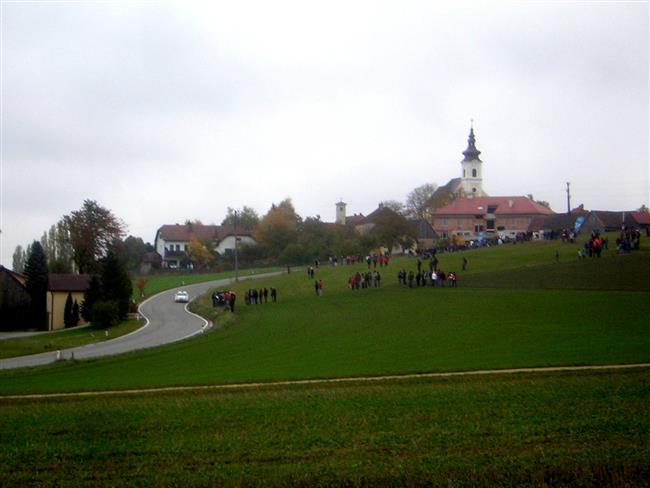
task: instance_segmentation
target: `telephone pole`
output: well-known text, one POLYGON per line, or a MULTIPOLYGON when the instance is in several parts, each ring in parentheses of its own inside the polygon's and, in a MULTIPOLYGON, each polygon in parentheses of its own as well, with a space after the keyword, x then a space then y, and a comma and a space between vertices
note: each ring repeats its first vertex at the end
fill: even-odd
POLYGON ((238 272, 238 243, 237 228, 238 212, 236 209, 234 212, 234 223, 233 227, 235 240, 234 257, 235 277, 235 282, 238 282, 238 277, 239 279, 238 272))
POLYGON ((570 213, 571 211, 571 205, 570 201, 571 197, 570 192, 570 182, 566 182, 567 203, 567 213, 570 213))

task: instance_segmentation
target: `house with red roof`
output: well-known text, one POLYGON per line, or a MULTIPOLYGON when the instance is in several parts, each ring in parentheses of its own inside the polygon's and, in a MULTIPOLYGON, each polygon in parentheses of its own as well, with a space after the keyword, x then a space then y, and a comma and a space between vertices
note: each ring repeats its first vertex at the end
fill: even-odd
POLYGON ((465 240, 476 240, 482 238, 514 238, 518 235, 528 233, 529 226, 534 219, 555 214, 552 210, 524 196, 506 196, 504 197, 489 197, 457 198, 450 203, 431 212, 432 226, 441 238, 450 238, 456 236, 465 240))
POLYGON ((154 246, 157 252, 162 258, 162 268, 180 268, 186 260, 187 256, 186 252, 191 241, 208 242, 212 243, 216 252, 220 254, 224 254, 235 249, 235 241, 239 245, 256 245, 257 243, 251 231, 240 229, 236 229, 231 226, 207 225, 189 222, 185 224, 164 225, 157 230, 154 246))
POLYGON ((555 214, 551 209, 525 196, 488 196, 483 189, 482 167, 484 163, 479 157, 481 152, 476 148, 476 140, 472 126, 470 132, 467 149, 462 153, 464 157, 461 163, 461 177, 452 179, 449 183, 439 188, 427 203, 433 229, 440 238, 453 238, 469 240, 500 238, 514 238, 519 235, 528 233, 531 223, 537 222, 555 214))

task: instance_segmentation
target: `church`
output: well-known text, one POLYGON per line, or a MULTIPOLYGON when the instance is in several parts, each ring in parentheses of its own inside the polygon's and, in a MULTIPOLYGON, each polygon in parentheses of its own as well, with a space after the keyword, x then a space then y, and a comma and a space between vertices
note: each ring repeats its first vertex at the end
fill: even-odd
POLYGON ((431 224, 440 239, 452 239, 458 242, 463 241, 499 239, 514 239, 528 234, 530 225, 535 219, 543 218, 554 213, 551 209, 525 196, 488 196, 483 187, 482 167, 484 163, 480 158, 480 152, 476 147, 476 139, 472 125, 469 135, 467 147, 462 153, 464 157, 461 161, 461 177, 450 180, 446 185, 439 187, 428 202, 428 209, 431 224))

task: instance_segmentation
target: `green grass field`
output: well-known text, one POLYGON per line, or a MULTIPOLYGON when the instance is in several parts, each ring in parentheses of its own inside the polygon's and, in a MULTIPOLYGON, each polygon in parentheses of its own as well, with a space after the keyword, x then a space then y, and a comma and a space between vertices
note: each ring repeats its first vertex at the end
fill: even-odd
MULTIPOLYGON (((139 302, 162 291, 187 285, 205 282, 230 278, 235 276, 235 271, 227 271, 215 273, 192 273, 170 272, 166 274, 157 274, 146 276, 146 282, 144 290, 145 296, 140 297, 140 291, 136 286, 137 279, 133 280, 133 300, 139 302)), ((239 271, 239 276, 244 277, 260 273, 277 271, 281 268, 255 268, 253 269, 244 269, 239 271)))
POLYGON ((132 332, 143 325, 143 322, 136 320, 127 320, 107 330, 90 326, 19 338, 0 340, 0 359, 8 358, 78 347, 87 344, 106 341, 132 332))
POLYGON ((621 486, 646 484, 650 473, 648 404, 650 367, 637 370, 506 375, 245 389, 22 400, 2 399, 2 395, 201 385, 316 378, 545 366, 650 362, 650 252, 645 238, 642 251, 620 256, 609 250, 601 259, 577 261, 577 247, 548 241, 440 255, 440 268, 459 272, 459 289, 404 288, 397 285, 397 269, 415 269, 415 258, 395 258, 383 272, 382 288, 351 292, 346 285, 347 276, 365 265, 320 268, 316 274, 325 284, 324 296, 318 297, 304 270, 262 281, 239 283, 233 287, 239 298, 235 314, 213 310, 207 297, 192 304, 194 309, 215 320, 216 328, 201 337, 181 343, 111 358, 0 372, 0 439, 11 439, 0 456, 0 484, 122 485, 126 484, 345 485, 544 485, 621 486), (279 302, 247 307, 243 303, 244 289, 253 286, 279 288, 279 302), (467 272, 459 271, 463 254, 470 261, 467 272))

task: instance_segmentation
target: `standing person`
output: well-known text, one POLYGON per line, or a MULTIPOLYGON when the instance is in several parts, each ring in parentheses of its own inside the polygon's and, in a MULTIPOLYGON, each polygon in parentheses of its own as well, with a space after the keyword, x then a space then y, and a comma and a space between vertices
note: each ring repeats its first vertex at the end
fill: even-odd
POLYGON ((413 271, 409 271, 408 276, 408 286, 409 288, 413 288, 414 275, 413 271))
POLYGON ((466 257, 464 255, 462 262, 462 269, 464 272, 467 268, 468 261, 466 257))
POLYGON ((422 265, 422 263, 420 259, 419 257, 417 260, 417 267, 418 275, 421 271, 422 265))
POLYGON ((231 312, 234 313, 236 297, 235 293, 231 292, 228 293, 230 294, 228 302, 231 312))
POLYGON ((271 288, 271 293, 270 291, 272 302, 277 302, 277 291, 275 287, 271 288))
POLYGON ((317 280, 315 280, 314 283, 314 288, 316 295, 320 295, 319 290, 319 284, 317 280))
POLYGON ((267 303, 268 301, 268 296, 269 292, 267 288, 265 287, 263 290, 264 302, 267 303))

